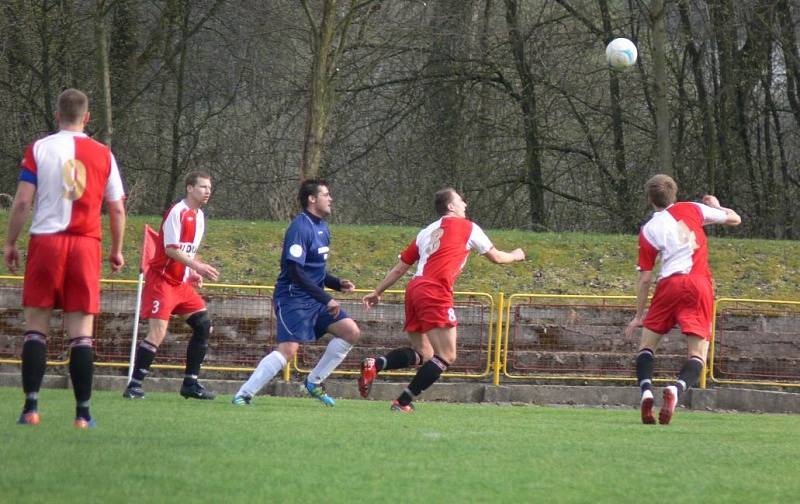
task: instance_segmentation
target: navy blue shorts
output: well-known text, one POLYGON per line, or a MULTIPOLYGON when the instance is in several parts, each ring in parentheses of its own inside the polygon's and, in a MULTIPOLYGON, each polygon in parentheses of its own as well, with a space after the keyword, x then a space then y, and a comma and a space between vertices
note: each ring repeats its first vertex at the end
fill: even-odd
POLYGON ((350 317, 342 308, 335 319, 327 311, 326 306, 314 300, 299 300, 295 298, 277 298, 273 300, 277 329, 277 343, 288 342, 309 343, 315 341, 324 335, 331 324, 350 317))

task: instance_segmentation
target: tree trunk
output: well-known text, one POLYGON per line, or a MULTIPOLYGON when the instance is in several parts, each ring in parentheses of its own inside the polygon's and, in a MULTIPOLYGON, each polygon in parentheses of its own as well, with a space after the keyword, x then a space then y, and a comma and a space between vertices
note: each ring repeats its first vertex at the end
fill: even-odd
POLYGON ((522 87, 519 101, 522 113, 526 151, 525 155, 531 227, 541 229, 546 226, 542 172, 541 152, 538 129, 536 121, 537 107, 533 76, 525 54, 524 39, 519 26, 519 13, 517 0, 506 0, 506 18, 511 49, 522 87))
POLYGON ((790 7, 788 0, 778 0, 776 5, 780 28, 781 36, 781 45, 783 53, 787 76, 786 75, 787 95, 789 104, 795 119, 796 125, 800 128, 800 57, 795 30, 796 24, 793 19, 790 7))
POLYGON ((338 65, 345 47, 351 22, 357 11, 370 2, 351 0, 350 5, 343 19, 338 19, 337 12, 339 4, 338 0, 324 0, 321 21, 317 24, 311 12, 308 0, 302 1, 310 31, 310 46, 312 54, 312 63, 309 80, 309 95, 300 169, 300 180, 320 177, 322 158, 326 134, 330 120, 330 115, 336 99, 335 86, 339 70, 338 65))
POLYGON ((95 109, 99 112, 100 126, 96 136, 98 140, 110 146, 113 131, 112 124, 111 82, 108 43, 108 32, 106 20, 107 9, 106 0, 96 0, 94 15, 94 31, 95 37, 98 79, 101 96, 95 109))
POLYGON ((702 133, 704 152, 705 182, 707 190, 710 194, 715 194, 716 188, 716 165, 718 156, 713 108, 709 102, 703 67, 704 43, 699 47, 696 43, 689 10, 688 0, 679 0, 678 7, 681 20, 681 25, 687 40, 686 45, 691 61, 691 66, 697 97, 697 103, 700 108, 702 117, 702 133))
POLYGON ((188 43, 187 36, 189 20, 192 5, 188 3, 181 3, 181 27, 180 50, 177 56, 177 70, 174 83, 175 87, 175 100, 171 124, 171 144, 169 177, 163 207, 165 211, 172 203, 177 191, 182 168, 181 157, 181 142, 182 138, 181 123, 183 115, 185 83, 185 75, 188 43))
MULTIPOLYGON (((613 138, 614 165, 616 172, 615 177, 612 181, 612 185, 615 192, 619 214, 619 220, 622 230, 631 231, 635 230, 638 221, 636 217, 629 185, 629 176, 626 164, 626 157, 624 141, 624 129, 621 104, 623 100, 620 89, 619 79, 614 71, 609 71, 610 101, 613 138)), ((603 26, 606 43, 613 39, 613 33, 610 14, 607 0, 598 0, 603 26)))
POLYGON ((735 173, 734 160, 736 156, 735 142, 732 137, 732 127, 737 122, 735 101, 736 75, 734 60, 735 56, 736 28, 731 21, 734 15, 733 8, 728 0, 714 0, 709 2, 709 7, 717 50, 718 62, 718 75, 714 78, 715 86, 715 94, 714 101, 716 110, 715 117, 717 137, 717 141, 722 162, 719 166, 714 178, 717 182, 717 194, 730 202, 733 198, 731 180, 735 173))
POLYGON ((652 0, 650 13, 653 30, 652 37, 654 49, 653 53, 654 77, 653 83, 654 91, 654 99, 656 111, 656 135, 659 164, 658 171, 671 175, 673 171, 672 153, 670 137, 670 113, 667 95, 666 58, 666 48, 665 9, 664 0, 652 0))

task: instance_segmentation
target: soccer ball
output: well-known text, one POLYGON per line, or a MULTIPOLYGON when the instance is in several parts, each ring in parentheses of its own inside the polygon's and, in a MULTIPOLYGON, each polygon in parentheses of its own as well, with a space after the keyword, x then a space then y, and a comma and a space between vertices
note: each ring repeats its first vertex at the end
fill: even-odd
POLYGON ((609 43, 606 49, 606 57, 609 67, 615 70, 623 70, 635 64, 638 54, 636 46, 629 39, 623 38, 616 38, 609 43))

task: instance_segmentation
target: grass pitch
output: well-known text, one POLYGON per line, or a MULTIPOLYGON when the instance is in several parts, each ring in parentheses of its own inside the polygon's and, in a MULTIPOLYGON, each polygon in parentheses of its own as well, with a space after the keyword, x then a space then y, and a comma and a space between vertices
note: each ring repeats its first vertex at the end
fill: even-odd
POLYGON ((386 402, 341 400, 331 410, 311 399, 258 397, 251 407, 233 407, 225 395, 212 402, 186 401, 176 394, 149 393, 145 401, 125 401, 119 392, 95 392, 93 400, 98 429, 78 432, 71 427, 74 404, 70 390, 44 390, 40 400, 42 424, 35 427, 14 425, 23 398, 20 389, 0 388, 0 502, 422 502, 790 502, 800 493, 795 463, 800 455, 800 416, 689 412, 679 409, 671 426, 641 426, 636 410, 419 403, 414 415, 391 413, 386 402))

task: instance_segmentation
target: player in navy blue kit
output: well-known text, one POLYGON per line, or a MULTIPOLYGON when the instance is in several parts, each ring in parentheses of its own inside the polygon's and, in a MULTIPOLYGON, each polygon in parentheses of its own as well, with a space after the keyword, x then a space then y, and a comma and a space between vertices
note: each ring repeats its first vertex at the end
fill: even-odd
POLYGON ((301 184, 298 198, 302 212, 295 217, 285 234, 281 259, 281 270, 275 286, 273 303, 276 317, 278 347, 263 358, 254 372, 233 398, 234 405, 245 405, 293 358, 301 344, 313 342, 328 332, 334 335, 320 360, 303 383, 309 395, 321 401, 327 406, 334 406, 335 402, 325 391, 323 382, 342 361, 360 336, 360 330, 335 299, 324 291, 324 287, 343 292, 352 292, 356 287, 351 281, 337 278, 326 271, 326 264, 330 251, 331 235, 324 218, 330 215, 332 199, 327 182, 320 180, 307 180, 301 184))

